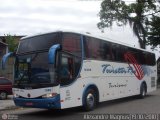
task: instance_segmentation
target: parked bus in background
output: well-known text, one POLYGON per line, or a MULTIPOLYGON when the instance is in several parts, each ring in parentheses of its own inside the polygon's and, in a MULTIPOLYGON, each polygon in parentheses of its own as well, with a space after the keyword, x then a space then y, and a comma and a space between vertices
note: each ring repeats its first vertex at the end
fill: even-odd
POLYGON ((3 57, 2 62, 2 68, 5 68, 5 64, 8 57, 11 56, 15 57, 14 72, 14 82, 13 87, 14 99, 15 105, 25 107, 42 108, 51 109, 55 108, 62 109, 74 107, 81 106, 86 110, 93 110, 97 104, 97 103, 105 101, 136 95, 138 95, 142 98, 144 98, 146 94, 155 90, 156 90, 157 70, 155 56, 156 55, 145 50, 135 48, 128 45, 115 42, 108 39, 104 39, 96 37, 86 34, 82 34, 74 32, 65 32, 59 31, 57 32, 49 33, 27 37, 21 39, 16 53, 8 53, 3 57))

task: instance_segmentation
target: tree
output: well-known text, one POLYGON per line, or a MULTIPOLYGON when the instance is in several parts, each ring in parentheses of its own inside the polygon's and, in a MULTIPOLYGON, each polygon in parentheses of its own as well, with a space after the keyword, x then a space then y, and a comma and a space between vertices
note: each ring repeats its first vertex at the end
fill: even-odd
POLYGON ((18 45, 17 41, 16 40, 15 36, 12 36, 8 34, 5 36, 6 42, 8 44, 8 48, 10 52, 14 52, 16 49, 18 45))
POLYGON ((147 44, 154 46, 152 47, 157 47, 155 46, 160 45, 160 17, 156 16, 153 16, 151 20, 148 24, 149 27, 148 34, 147 40, 148 38, 147 44))
POLYGON ((127 4, 124 1, 120 0, 104 0, 101 4, 101 9, 99 13, 100 21, 97 25, 99 29, 104 30, 104 28, 112 26, 114 22, 116 22, 118 26, 127 25, 127 23, 129 23, 134 33, 137 37, 139 41, 140 47, 145 49, 147 32, 146 32, 145 28, 145 24, 148 20, 148 16, 146 14, 150 11, 156 11, 157 9, 156 10, 155 0, 136 0, 136 2, 135 3, 127 4), (134 16, 132 15, 135 14, 134 16))

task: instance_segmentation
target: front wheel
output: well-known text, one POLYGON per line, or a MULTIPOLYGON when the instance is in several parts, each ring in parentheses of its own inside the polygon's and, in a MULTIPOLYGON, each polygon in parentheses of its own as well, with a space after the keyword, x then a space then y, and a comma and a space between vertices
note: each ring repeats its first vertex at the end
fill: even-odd
POLYGON ((2 100, 7 99, 7 93, 3 91, 1 92, 0 93, 0 99, 2 100))
POLYGON ((84 97, 84 103, 83 107, 85 111, 89 111, 93 110, 96 106, 96 101, 97 101, 96 97, 96 93, 95 90, 91 89, 88 89, 86 92, 85 96, 84 97))

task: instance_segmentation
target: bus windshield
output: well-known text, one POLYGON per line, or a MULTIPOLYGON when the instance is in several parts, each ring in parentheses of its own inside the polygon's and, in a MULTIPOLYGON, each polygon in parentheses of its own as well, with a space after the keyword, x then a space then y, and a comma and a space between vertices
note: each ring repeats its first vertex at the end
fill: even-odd
POLYGON ((44 53, 36 53, 24 55, 16 57, 15 66, 15 76, 14 74, 15 79, 14 83, 18 85, 31 84, 57 84, 55 77, 56 74, 54 73, 55 69, 53 66, 49 65, 47 61, 48 61, 48 53, 46 52, 42 52, 44 53), (52 69, 49 68, 53 67, 52 68, 52 69))

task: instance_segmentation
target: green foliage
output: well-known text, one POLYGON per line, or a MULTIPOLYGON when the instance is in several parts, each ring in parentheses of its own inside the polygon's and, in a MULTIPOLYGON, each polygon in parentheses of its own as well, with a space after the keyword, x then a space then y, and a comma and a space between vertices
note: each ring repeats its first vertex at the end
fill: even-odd
POLYGON ((128 16, 127 9, 129 8, 126 6, 124 1, 117 0, 113 1, 109 0, 104 0, 101 5, 101 9, 99 13, 100 19, 102 21, 98 23, 98 28, 102 29, 106 27, 110 27, 112 26, 114 21, 118 24, 117 25, 121 26, 120 22, 121 23, 126 25, 127 21, 126 17, 128 16))
POLYGON ((14 52, 16 49, 18 45, 18 42, 17 44, 15 36, 12 36, 8 34, 5 36, 6 42, 8 45, 9 50, 10 52, 14 52))
POLYGON ((152 47, 157 47, 155 46, 160 45, 160 17, 156 16, 153 16, 151 22, 148 23, 149 28, 150 27, 148 31, 149 31, 148 34, 148 39, 147 44, 154 46, 152 47))
POLYGON ((146 14, 152 11, 157 11, 158 8, 156 4, 155 5, 156 1, 154 0, 136 0, 136 2, 135 3, 127 4, 122 0, 104 0, 101 4, 101 9, 99 13, 100 21, 97 25, 100 30, 104 31, 104 28, 108 27, 112 27, 113 23, 116 22, 118 26, 127 25, 125 24, 129 23, 134 33, 137 37, 139 41, 140 45, 141 48, 145 48, 147 32, 145 28, 146 27, 145 23, 150 20, 146 14), (132 15, 134 12, 135 16, 132 15))

